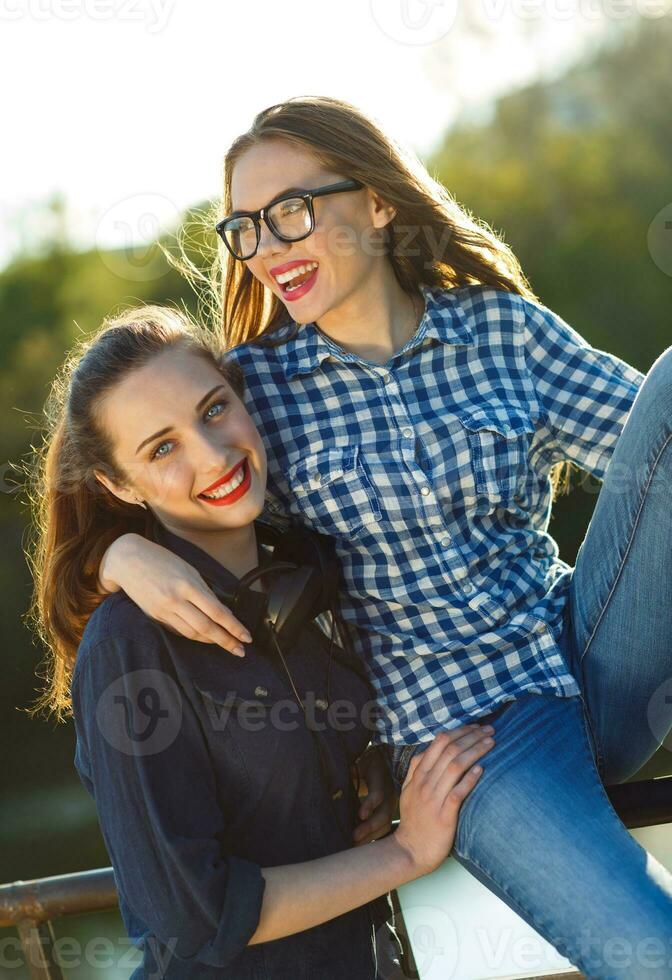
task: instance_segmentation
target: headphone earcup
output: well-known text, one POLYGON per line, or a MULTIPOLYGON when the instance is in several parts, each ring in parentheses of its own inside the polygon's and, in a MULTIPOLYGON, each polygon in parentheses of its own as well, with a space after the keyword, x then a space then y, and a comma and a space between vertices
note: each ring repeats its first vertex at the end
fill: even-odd
POLYGON ((333 539, 305 527, 296 527, 289 531, 281 534, 274 547, 274 560, 290 562, 298 566, 311 566, 319 573, 320 590, 316 597, 312 612, 311 619, 331 608, 332 598, 337 594, 339 582, 340 568, 335 555, 333 539))
POLYGON ((319 569, 305 565, 285 574, 270 585, 268 593, 265 619, 267 627, 273 630, 277 638, 290 643, 294 640, 304 624, 314 618, 314 611, 319 603, 323 589, 322 577, 319 569))

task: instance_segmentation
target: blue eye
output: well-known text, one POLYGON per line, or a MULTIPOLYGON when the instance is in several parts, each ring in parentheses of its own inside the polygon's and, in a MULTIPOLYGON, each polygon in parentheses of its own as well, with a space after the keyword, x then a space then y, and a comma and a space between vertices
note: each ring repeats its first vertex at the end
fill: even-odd
POLYGON ((159 458, 163 458, 168 454, 162 453, 159 451, 165 446, 170 445, 170 441, 165 441, 158 446, 151 454, 151 459, 159 458))
MULTIPOLYGON (((215 416, 208 415, 211 411, 221 405, 222 409, 226 407, 228 403, 224 400, 220 400, 211 404, 205 413, 205 416, 211 418, 215 416)), ((220 412, 216 414, 221 414, 220 412)))
MULTIPOLYGON (((228 401, 224 400, 221 400, 214 402, 204 411, 204 419, 210 419, 218 417, 228 405, 228 401), (222 410, 211 415, 212 410, 219 407, 222 410)), ((151 454, 150 460, 165 458, 169 453, 159 452, 163 447, 171 445, 172 440, 167 440, 160 444, 151 454)))

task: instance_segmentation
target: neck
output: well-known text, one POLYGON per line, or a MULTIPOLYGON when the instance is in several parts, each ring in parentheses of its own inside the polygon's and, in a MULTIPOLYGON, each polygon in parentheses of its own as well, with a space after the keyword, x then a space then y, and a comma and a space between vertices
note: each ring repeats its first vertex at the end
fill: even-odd
MULTIPOLYGON (((165 526, 173 533, 195 545, 208 554, 239 579, 259 564, 256 530, 253 522, 241 528, 218 530, 199 530, 173 526, 164 520, 165 526)), ((258 589, 259 585, 255 583, 251 588, 258 589)))
POLYGON ((358 284, 338 307, 327 312, 317 323, 320 330, 344 349, 376 364, 385 364, 400 350, 415 333, 424 314, 424 302, 420 293, 414 291, 413 298, 400 287, 390 263, 386 262, 377 263, 377 268, 358 284))

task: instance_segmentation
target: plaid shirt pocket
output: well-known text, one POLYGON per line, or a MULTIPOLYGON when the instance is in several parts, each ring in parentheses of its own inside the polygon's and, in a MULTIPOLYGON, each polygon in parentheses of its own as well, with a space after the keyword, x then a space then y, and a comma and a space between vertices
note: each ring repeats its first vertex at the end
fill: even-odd
POLYGON ((506 505, 512 502, 518 491, 523 491, 528 471, 528 455, 535 427, 530 415, 507 404, 501 414, 494 410, 474 409, 460 414, 460 421, 466 430, 476 495, 487 497, 490 504, 506 505))
POLYGON ((293 495, 290 507, 301 520, 317 530, 327 534, 350 533, 381 518, 381 509, 374 490, 360 459, 359 446, 329 447, 290 460, 286 472, 286 478, 293 495))

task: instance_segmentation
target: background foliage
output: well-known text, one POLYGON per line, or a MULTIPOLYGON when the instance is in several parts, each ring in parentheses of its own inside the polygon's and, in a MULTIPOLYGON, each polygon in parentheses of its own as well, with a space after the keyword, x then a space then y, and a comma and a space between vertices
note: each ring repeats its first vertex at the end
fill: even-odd
MULTIPOLYGON (((466 207, 502 234, 517 253, 537 295, 598 348, 612 351, 644 372, 672 341, 669 310, 672 293, 672 224, 650 251, 652 223, 671 202, 672 112, 669 78, 672 20, 647 21, 552 83, 537 84, 498 100, 488 121, 474 125, 465 119, 450 131, 430 162, 430 169, 466 207)), ((3 437, 0 506, 3 674, 0 689, 2 798, 0 882, 108 865, 92 805, 72 769, 73 727, 30 719, 22 710, 33 701, 37 684, 35 669, 42 656, 22 622, 30 596, 30 576, 21 550, 27 522, 23 495, 15 491, 10 463, 20 461, 38 439, 41 411, 51 378, 73 340, 97 326, 104 315, 137 301, 195 303, 189 288, 158 252, 74 252, 62 231, 63 203, 56 200, 45 206, 45 226, 53 229, 37 253, 17 256, 0 276, 0 409, 3 437)), ((593 479, 583 479, 571 495, 556 502, 551 527, 564 559, 573 564, 600 489, 593 479)))

